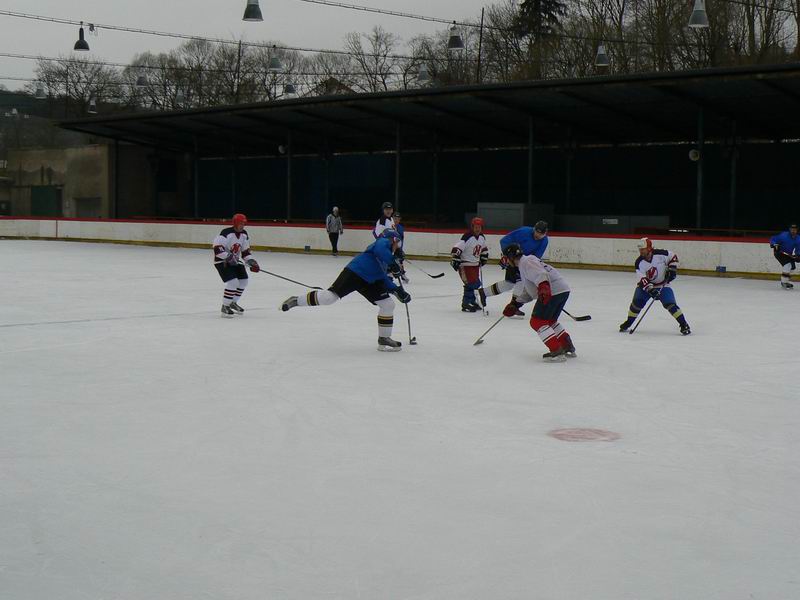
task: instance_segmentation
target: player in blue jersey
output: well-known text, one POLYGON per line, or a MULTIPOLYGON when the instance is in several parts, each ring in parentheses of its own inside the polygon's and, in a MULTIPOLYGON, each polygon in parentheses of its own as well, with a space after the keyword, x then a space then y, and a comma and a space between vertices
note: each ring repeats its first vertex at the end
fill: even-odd
POLYGON ((398 233, 399 239, 398 248, 395 253, 396 258, 401 268, 401 272, 400 277, 404 284, 410 283, 404 265, 404 260, 405 256, 404 251, 405 227, 402 223, 402 215, 398 212, 394 212, 392 218, 394 222, 394 230, 398 233))
POLYGON ((800 261, 800 236, 798 236, 798 229, 797 224, 791 224, 788 230, 774 236, 770 239, 770 245, 773 250, 775 258, 780 262, 782 268, 781 279, 781 287, 785 289, 791 289, 794 287, 791 281, 791 271, 796 270, 796 263, 800 261))
POLYGON ((371 303, 378 306, 378 351, 400 351, 401 343, 392 339, 393 315, 395 304, 388 294, 394 294, 401 303, 408 303, 412 298, 402 287, 395 284, 389 276, 400 277, 400 267, 394 254, 398 247, 399 239, 397 232, 392 229, 385 229, 377 240, 349 262, 328 290, 312 291, 303 296, 291 296, 282 303, 281 310, 286 311, 298 306, 309 306, 330 305, 353 292, 358 292, 371 303))
POLYGON ((500 240, 501 251, 503 255, 500 262, 501 268, 505 269, 505 279, 480 290, 482 296, 494 296, 510 290, 514 290, 511 301, 507 307, 515 306, 514 315, 520 316, 524 315, 518 308, 523 304, 516 298, 522 291, 519 269, 508 261, 505 255, 505 249, 514 244, 519 245, 524 256, 532 255, 541 259, 545 253, 549 242, 548 233, 548 223, 540 220, 532 227, 521 227, 509 233, 500 240))

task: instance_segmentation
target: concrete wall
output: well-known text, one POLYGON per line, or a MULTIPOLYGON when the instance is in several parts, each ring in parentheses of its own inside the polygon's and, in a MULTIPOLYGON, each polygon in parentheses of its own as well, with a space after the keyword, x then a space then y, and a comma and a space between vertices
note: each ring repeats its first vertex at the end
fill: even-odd
POLYGON ((110 151, 107 145, 92 145, 72 148, 9 150, 8 176, 14 181, 11 187, 12 215, 31 215, 31 188, 37 186, 54 186, 62 189, 62 216, 72 217, 78 214, 80 202, 99 202, 99 216, 109 216, 113 194, 111 189, 109 173, 110 151))
MULTIPOLYGON (((68 240, 89 240, 130 243, 209 246, 212 239, 225 225, 221 223, 180 223, 108 220, 61 220, 0 218, 0 237, 53 238, 68 240)), ((673 250, 679 254, 682 269, 705 273, 717 273, 719 267, 724 267, 727 273, 754 276, 764 276, 779 273, 779 266, 772 256, 767 240, 735 241, 682 238, 663 240, 653 238, 655 245, 673 250)), ((554 234, 551 239, 546 259, 558 265, 591 268, 609 268, 631 269, 638 254, 635 236, 608 237, 554 234)), ((329 252, 329 242, 324 227, 292 227, 283 225, 255 224, 247 227, 253 245, 257 248, 304 250, 307 245, 311 251, 329 252)), ((451 247, 460 237, 460 232, 407 231, 406 250, 409 255, 443 259, 448 257, 451 247)), ((339 244, 340 251, 355 253, 362 251, 373 239, 369 229, 347 229, 339 244)), ((487 238, 492 259, 498 259, 500 235, 488 234, 487 238)))

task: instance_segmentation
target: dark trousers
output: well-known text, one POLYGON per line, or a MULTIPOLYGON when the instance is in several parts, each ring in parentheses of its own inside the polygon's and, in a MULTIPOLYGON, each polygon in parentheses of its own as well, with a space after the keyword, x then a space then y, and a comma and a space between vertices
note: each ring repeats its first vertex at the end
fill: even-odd
POLYGON ((329 236, 332 247, 332 252, 335 254, 339 253, 338 252, 338 243, 339 233, 329 232, 329 236))

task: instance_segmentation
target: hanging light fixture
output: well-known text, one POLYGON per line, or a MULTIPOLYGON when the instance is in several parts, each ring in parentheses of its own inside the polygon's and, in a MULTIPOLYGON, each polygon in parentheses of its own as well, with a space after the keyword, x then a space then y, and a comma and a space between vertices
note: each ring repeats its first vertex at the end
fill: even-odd
POLYGON ((594 63, 595 67, 609 67, 610 65, 609 59, 606 50, 604 43, 599 43, 598 48, 594 63))
POLYGON ((284 94, 287 95, 293 95, 296 93, 296 89, 295 85, 291 82, 287 82, 284 86, 284 94))
POLYGON ((145 87, 149 84, 147 78, 143 75, 139 75, 136 80, 136 87, 141 88, 145 87))
POLYGON ((694 7, 689 20, 688 27, 696 29, 707 28, 709 27, 708 17, 705 8, 705 0, 695 0, 694 7))
POLYGON ((268 66, 268 71, 271 73, 279 73, 283 71, 283 67, 281 62, 277 54, 277 49, 275 45, 273 45, 272 50, 272 55, 269 61, 268 66))
POLYGON ((75 51, 89 51, 90 49, 88 43, 85 39, 83 25, 82 20, 79 29, 79 40, 75 43, 74 48, 75 51))
POLYGON ((95 99, 94 98, 90 98, 87 112, 89 113, 87 114, 97 114, 97 104, 95 99))
POLYGON ((455 21, 453 21, 453 24, 450 29, 450 34, 447 47, 449 52, 453 53, 457 53, 462 52, 465 48, 463 40, 459 32, 455 21))
POLYGON ((263 21, 263 19, 258 0, 247 0, 247 4, 245 10, 244 15, 242 20, 248 22, 258 22, 263 21))
POLYGON ((423 63, 420 67, 417 74, 417 81, 420 85, 424 85, 430 82, 430 76, 427 64, 423 63))
POLYGON ((34 97, 39 100, 42 100, 46 98, 46 96, 44 88, 40 83, 36 88, 34 97))

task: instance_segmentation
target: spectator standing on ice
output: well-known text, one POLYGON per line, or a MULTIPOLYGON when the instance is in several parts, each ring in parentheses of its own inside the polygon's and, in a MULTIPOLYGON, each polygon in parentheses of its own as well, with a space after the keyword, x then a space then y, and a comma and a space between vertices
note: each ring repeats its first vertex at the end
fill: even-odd
POLYGON ((333 256, 338 256, 338 240, 341 235, 343 235, 343 226, 338 207, 334 206, 331 214, 328 215, 326 219, 326 229, 331 243, 333 256))
POLYGON ((773 236, 770 241, 770 245, 773 250, 775 258, 780 262, 782 268, 781 279, 781 287, 785 289, 791 289, 794 287, 791 281, 791 271, 796 270, 796 263, 800 261, 800 236, 798 236, 798 229, 797 224, 791 224, 788 230, 773 236))

